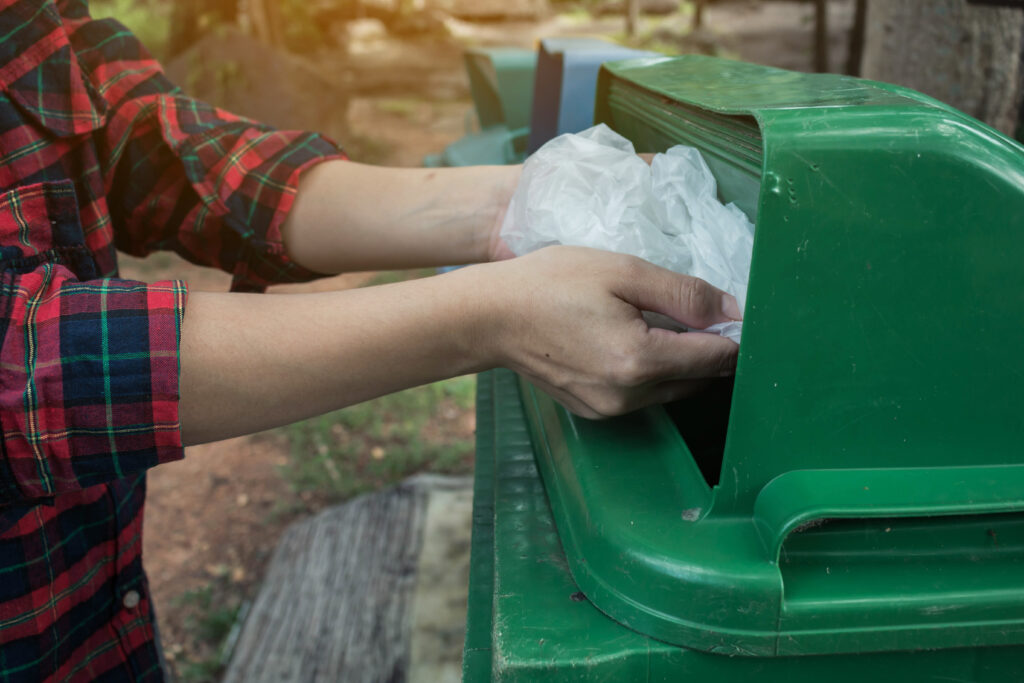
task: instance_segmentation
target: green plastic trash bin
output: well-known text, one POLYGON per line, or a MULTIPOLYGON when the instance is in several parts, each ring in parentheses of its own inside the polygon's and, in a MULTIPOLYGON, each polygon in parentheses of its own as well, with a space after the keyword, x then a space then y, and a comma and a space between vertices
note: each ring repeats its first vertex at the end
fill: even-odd
POLYGON ((1024 356, 1015 352, 1024 318, 1024 147, 949 107, 909 90, 835 75, 803 74, 710 58, 681 56, 606 64, 598 85, 598 117, 648 152, 683 143, 700 147, 718 181, 723 199, 736 202, 757 224, 737 377, 694 399, 597 423, 571 416, 536 388, 504 371, 481 377, 477 496, 465 680, 774 680, 1024 681, 1024 425, 1019 377, 1024 375, 1024 356))

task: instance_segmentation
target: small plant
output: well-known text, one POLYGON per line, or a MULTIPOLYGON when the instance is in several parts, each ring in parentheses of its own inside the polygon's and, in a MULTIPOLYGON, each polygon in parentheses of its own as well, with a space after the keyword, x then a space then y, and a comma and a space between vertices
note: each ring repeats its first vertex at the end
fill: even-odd
POLYGON ((188 612, 184 622, 185 628, 191 637, 187 655, 175 660, 178 677, 186 683, 212 683, 219 679, 226 663, 225 646, 228 637, 238 618, 242 601, 228 586, 225 577, 217 577, 209 584, 185 592, 173 601, 176 606, 188 608, 188 612))

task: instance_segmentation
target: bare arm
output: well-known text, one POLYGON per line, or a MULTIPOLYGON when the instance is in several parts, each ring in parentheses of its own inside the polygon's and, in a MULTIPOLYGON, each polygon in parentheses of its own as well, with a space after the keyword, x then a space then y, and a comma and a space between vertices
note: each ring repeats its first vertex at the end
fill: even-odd
POLYGON ((344 161, 327 161, 304 174, 294 206, 284 227, 284 240, 291 257, 308 268, 322 273, 450 265, 484 262, 512 254, 501 251, 497 237, 504 214, 521 172, 520 166, 485 166, 434 169, 377 167, 344 161))
POLYGON ((575 412, 592 417, 616 414, 693 392, 698 379, 732 373, 738 347, 729 340, 702 333, 681 334, 646 327, 639 309, 658 311, 699 329, 738 316, 734 300, 700 280, 678 275, 633 258, 580 248, 556 247, 514 260, 476 266, 433 278, 359 290, 299 295, 192 294, 182 330, 180 417, 184 442, 192 444, 261 430, 422 383, 497 366, 510 367, 526 374, 575 412))

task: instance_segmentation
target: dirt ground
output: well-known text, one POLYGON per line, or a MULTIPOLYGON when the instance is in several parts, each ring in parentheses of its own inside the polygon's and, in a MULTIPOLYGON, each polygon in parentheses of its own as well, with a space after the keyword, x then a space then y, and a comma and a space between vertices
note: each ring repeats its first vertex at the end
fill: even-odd
MULTIPOLYGON (((310 514, 325 503, 311 495, 294 493, 279 472, 289 461, 282 440, 257 435, 189 448, 184 461, 155 469, 150 475, 144 553, 166 653, 182 680, 215 678, 217 654, 198 632, 213 606, 232 604, 229 620, 234 620, 235 608, 254 594, 269 555, 284 527, 299 515, 310 514)), ((223 76, 213 79, 216 91, 205 96, 229 107, 237 101, 243 113, 258 119, 264 109, 277 125, 321 129, 342 140, 353 157, 385 165, 419 166, 424 155, 436 152, 465 133, 465 117, 471 106, 461 63, 459 42, 531 45, 543 35, 610 35, 622 32, 622 19, 613 16, 590 21, 577 13, 540 22, 472 25, 453 21, 449 28, 455 39, 446 42, 391 39, 370 27, 363 37, 349 42, 349 54, 326 54, 302 68, 320 72, 320 83, 329 83, 332 74, 344 74, 345 90, 313 94, 283 110, 273 87, 257 77, 269 67, 261 60, 247 77, 245 60, 232 68, 227 88, 223 76), (409 91, 410 70, 430 73, 430 87, 409 91), (385 81, 387 73, 396 74, 394 87, 385 81)), ((719 54, 810 71, 812 26, 810 3, 716 3, 708 8, 707 25, 699 40, 713 43, 719 54)), ((145 260, 126 258, 122 265, 123 276, 152 281, 168 277, 188 279, 193 290, 226 291, 229 276, 190 265, 164 253, 145 260)), ((845 61, 845 33, 851 21, 853 1, 833 2, 833 66, 845 61)), ((354 274, 278 291, 352 287, 367 281, 367 274, 354 274)), ((215 63, 216 56, 200 52, 168 70, 181 83, 196 63, 215 63)))

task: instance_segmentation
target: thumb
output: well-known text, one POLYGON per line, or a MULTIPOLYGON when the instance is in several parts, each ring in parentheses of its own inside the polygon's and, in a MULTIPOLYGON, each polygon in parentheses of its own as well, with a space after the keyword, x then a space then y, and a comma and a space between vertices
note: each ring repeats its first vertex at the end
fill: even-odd
POLYGON ((692 329, 704 329, 714 324, 741 319, 741 313, 735 298, 703 280, 671 271, 638 259, 630 277, 615 290, 615 294, 621 299, 641 310, 651 311, 668 316, 692 329))

